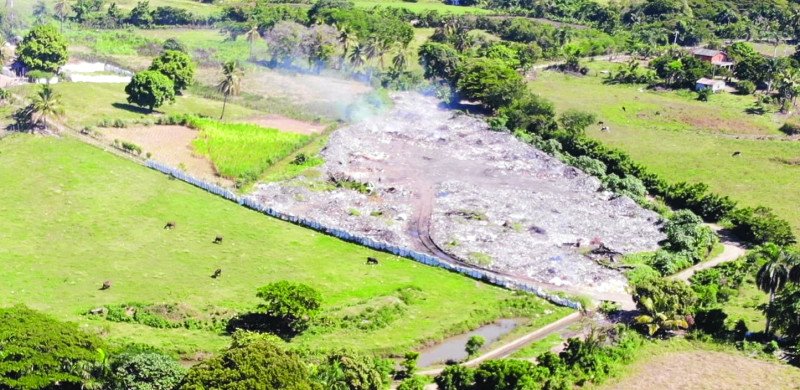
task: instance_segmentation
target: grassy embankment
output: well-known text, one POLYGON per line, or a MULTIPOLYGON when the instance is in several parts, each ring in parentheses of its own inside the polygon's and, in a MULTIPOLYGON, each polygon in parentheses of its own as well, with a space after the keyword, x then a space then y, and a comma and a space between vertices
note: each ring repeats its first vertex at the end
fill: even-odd
MULTIPOLYGON (((179 352, 212 351, 225 346, 229 339, 219 332, 206 330, 166 329, 92 319, 81 314, 97 306, 130 303, 180 303, 198 313, 252 310, 258 305, 255 289, 270 282, 285 279, 305 282, 320 290, 324 298, 324 316, 334 319, 337 326, 321 327, 294 340, 291 345, 317 347, 350 347, 361 350, 402 352, 428 340, 437 339, 507 314, 500 308, 505 301, 518 299, 513 293, 457 275, 373 251, 267 217, 74 140, 24 135, 16 135, 0 140, 0 182, 6 183, 0 210, 0 258, 4 258, 0 276, 4 283, 0 298, 5 306, 21 303, 68 320, 73 320, 112 339, 148 343, 179 352), (386 325, 367 330, 346 324, 345 316, 376 320, 370 316, 388 306, 401 314, 389 316, 386 325), (367 256, 376 256, 382 264, 374 268, 364 265, 367 256), (226 237, 223 246, 210 243, 217 233, 226 237), (112 280, 113 288, 103 291, 98 290, 103 280, 112 280), (165 221, 176 221, 177 228, 171 231, 162 229, 165 221), (209 278, 216 267, 224 270, 221 279, 209 278), (401 300, 403 293, 413 291, 413 299, 401 300)), ((569 312, 533 298, 528 312, 535 324, 545 324, 569 312)))
MULTIPOLYGON (((792 224, 796 232, 800 233, 800 210, 795 201, 800 195, 800 166, 786 163, 800 158, 800 143, 777 140, 757 140, 759 136, 778 135, 782 118, 771 112, 762 116, 746 114, 745 110, 753 104, 753 98, 724 93, 713 96, 710 102, 698 102, 690 92, 661 92, 647 91, 643 86, 605 85, 601 77, 576 77, 548 71, 542 72, 536 80, 530 83, 531 90, 553 101, 558 111, 572 108, 590 111, 611 128, 611 132, 601 132, 598 126, 590 126, 588 132, 590 136, 629 153, 634 160, 644 164, 669 181, 674 182, 683 181, 707 183, 712 191, 728 196, 746 206, 767 205, 792 224), (742 156, 732 157, 735 151, 740 151, 742 156)), ((606 63, 594 63, 593 68, 612 68, 606 63)))

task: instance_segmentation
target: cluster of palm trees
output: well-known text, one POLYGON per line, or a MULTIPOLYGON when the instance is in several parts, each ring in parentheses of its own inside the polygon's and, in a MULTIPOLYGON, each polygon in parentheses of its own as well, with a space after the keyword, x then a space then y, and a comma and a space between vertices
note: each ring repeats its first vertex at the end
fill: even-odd
MULTIPOLYGON (((800 283, 800 254, 774 244, 769 243, 760 247, 755 253, 756 256, 765 262, 756 274, 756 283, 758 288, 769 295, 769 305, 772 305, 776 295, 778 293, 786 287, 787 283, 800 283)), ((765 332, 770 334, 770 326, 771 320, 769 308, 767 309, 765 332)))
MULTIPOLYGON (((339 68, 344 70, 345 60, 354 71, 358 71, 377 58, 378 69, 385 69, 385 55, 391 52, 395 46, 395 53, 392 59, 391 71, 398 72, 402 72, 406 69, 408 58, 407 47, 403 46, 398 47, 392 42, 385 40, 380 40, 374 37, 368 38, 365 42, 361 43, 355 33, 348 27, 339 28, 339 35, 338 39, 342 48, 342 54, 339 61, 339 68)), ((371 78, 371 69, 367 78, 371 78)))

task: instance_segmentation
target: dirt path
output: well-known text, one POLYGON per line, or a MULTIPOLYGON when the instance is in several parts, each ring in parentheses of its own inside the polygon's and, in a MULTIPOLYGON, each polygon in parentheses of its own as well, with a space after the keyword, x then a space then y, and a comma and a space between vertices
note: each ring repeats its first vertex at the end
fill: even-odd
POLYGON ((742 245, 731 233, 719 226, 714 224, 707 224, 720 236, 720 242, 724 248, 723 252, 712 259, 695 265, 680 272, 672 276, 673 279, 687 281, 697 272, 703 270, 711 268, 720 264, 734 260, 745 255, 746 250, 742 245))
MULTIPOLYGON (((572 325, 580 320, 583 316, 582 312, 575 312, 571 314, 522 336, 501 345, 478 357, 461 364, 468 367, 474 367, 487 360, 504 358, 523 347, 533 342, 544 338, 551 334, 558 332, 572 325)), ((419 371, 418 375, 434 376, 440 374, 443 368, 434 369, 419 371)))

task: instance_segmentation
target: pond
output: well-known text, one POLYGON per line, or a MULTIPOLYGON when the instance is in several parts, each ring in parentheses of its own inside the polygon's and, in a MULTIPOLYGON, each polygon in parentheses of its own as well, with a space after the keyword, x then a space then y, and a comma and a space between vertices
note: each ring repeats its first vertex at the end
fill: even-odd
POLYGON ((468 358, 465 349, 466 343, 472 336, 477 335, 482 336, 486 341, 486 345, 491 344, 520 325, 520 321, 516 319, 501 319, 495 322, 466 333, 446 339, 435 345, 427 348, 421 351, 418 361, 418 367, 428 367, 438 363, 444 363, 449 360, 458 361, 468 358))

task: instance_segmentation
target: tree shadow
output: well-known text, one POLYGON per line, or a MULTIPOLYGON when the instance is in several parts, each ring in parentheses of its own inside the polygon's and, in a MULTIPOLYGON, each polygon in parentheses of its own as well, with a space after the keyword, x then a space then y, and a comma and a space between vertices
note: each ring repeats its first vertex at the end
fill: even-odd
POLYGON ((261 313, 252 312, 240 314, 227 321, 226 332, 231 334, 238 330, 242 330, 263 333, 269 333, 274 334, 284 340, 289 341, 300 333, 289 327, 284 320, 261 313))
POLYGON ((131 112, 139 114, 144 114, 159 113, 155 110, 152 111, 145 107, 141 107, 126 103, 112 103, 113 107, 131 112))

